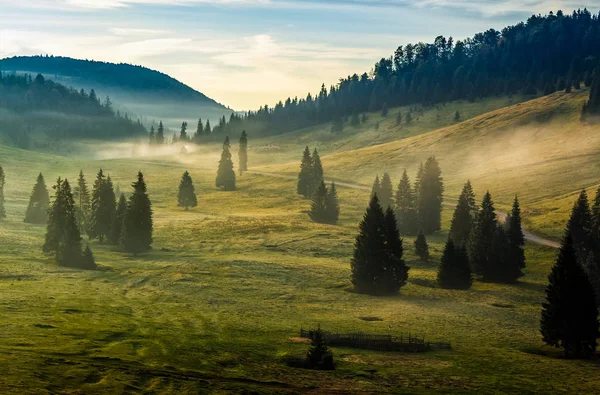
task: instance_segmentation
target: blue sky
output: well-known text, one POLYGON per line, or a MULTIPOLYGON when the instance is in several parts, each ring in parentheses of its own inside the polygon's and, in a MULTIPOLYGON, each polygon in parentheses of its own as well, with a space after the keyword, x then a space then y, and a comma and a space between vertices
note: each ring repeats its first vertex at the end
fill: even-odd
POLYGON ((370 70, 376 60, 389 56, 397 46, 410 42, 431 41, 440 34, 460 39, 489 28, 499 28, 524 20, 533 13, 544 13, 561 9, 566 12, 585 7, 596 13, 600 7, 599 0, 282 0, 28 0, 22 1, 0 0, 0 57, 37 54, 51 54, 107 61, 140 64, 166 73, 236 110, 255 109, 264 104, 271 105, 290 96, 305 96, 307 92, 316 92, 323 81, 327 85, 335 84, 339 77, 370 70))

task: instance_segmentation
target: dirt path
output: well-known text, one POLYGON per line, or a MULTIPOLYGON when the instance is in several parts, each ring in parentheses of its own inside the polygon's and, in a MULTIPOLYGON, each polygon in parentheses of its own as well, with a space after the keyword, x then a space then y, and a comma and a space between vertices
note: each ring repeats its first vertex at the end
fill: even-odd
MULTIPOLYGON (((527 240, 533 243, 542 245, 554 248, 560 248, 560 244, 554 241, 542 238, 533 234, 529 232, 523 227, 523 231, 526 239, 527 240)), ((246 173, 257 175, 285 179, 295 180, 296 177, 287 175, 250 171, 246 173)), ((367 186, 340 182, 335 181, 336 185, 353 189, 364 190, 369 191, 371 188, 367 186)), ((497 215, 502 222, 506 219, 507 214, 500 211, 496 211, 497 215)), ((454 208, 455 204, 448 202, 444 202, 443 205, 454 208)))

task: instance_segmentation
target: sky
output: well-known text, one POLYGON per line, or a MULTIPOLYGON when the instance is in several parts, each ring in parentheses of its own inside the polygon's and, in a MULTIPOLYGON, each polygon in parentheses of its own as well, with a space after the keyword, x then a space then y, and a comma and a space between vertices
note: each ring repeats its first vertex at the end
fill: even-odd
POLYGON ((543 14, 561 9, 566 12, 586 7, 596 14, 600 8, 600 0, 164 0, 0 0, 0 58, 19 55, 50 54, 77 58, 142 65, 166 73, 212 98, 236 110, 254 110, 265 104, 272 105, 288 97, 304 97, 309 92, 316 93, 323 82, 328 86, 334 84, 342 77, 371 70, 374 63, 383 57, 389 57, 398 46, 420 41, 431 42, 438 35, 462 39, 490 28, 499 29, 526 19, 532 14, 543 14))

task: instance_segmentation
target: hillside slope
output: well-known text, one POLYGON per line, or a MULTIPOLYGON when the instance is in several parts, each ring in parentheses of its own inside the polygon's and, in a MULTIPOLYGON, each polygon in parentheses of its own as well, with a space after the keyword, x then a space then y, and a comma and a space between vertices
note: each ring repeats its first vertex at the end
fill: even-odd
POLYGON ((156 119, 163 119, 173 126, 179 125, 183 120, 192 121, 202 117, 216 120, 225 114, 232 113, 226 107, 203 94, 167 75, 141 66, 74 59, 66 57, 50 56, 23 56, 0 59, 0 70, 6 72, 41 74, 65 85, 87 90, 95 89, 100 97, 109 96, 119 109, 129 111, 131 115, 145 117, 149 120, 156 119))
MULTIPOLYGON (((433 154, 440 160, 446 185, 446 194, 450 200, 457 196, 463 183, 469 178, 473 183, 479 197, 488 189, 501 207, 507 208, 516 192, 522 200, 527 224, 531 229, 553 237, 559 237, 577 192, 584 187, 594 191, 600 182, 598 176, 600 169, 600 126, 580 123, 580 111, 583 101, 587 99, 589 91, 583 90, 571 94, 557 93, 490 112, 455 125, 388 143, 326 155, 322 159, 327 174, 335 179, 370 185, 376 174, 388 171, 396 183, 406 167, 412 180, 420 162, 433 154)), ((298 165, 295 161, 289 164, 260 166, 254 170, 295 175, 298 165)))

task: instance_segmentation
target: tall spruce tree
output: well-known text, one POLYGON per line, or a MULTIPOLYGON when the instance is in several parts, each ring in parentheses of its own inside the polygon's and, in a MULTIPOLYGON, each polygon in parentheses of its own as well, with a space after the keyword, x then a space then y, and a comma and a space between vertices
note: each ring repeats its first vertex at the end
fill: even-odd
POLYGON ((384 277, 381 286, 382 293, 387 294, 394 294, 398 292, 400 288, 404 286, 408 279, 408 274, 409 268, 403 259, 403 251, 404 253, 403 243, 397 225, 397 220, 392 208, 388 207, 385 214, 384 228, 386 243, 386 248, 389 255, 385 268, 384 277))
POLYGON ((567 230, 556 262, 548 278, 549 284, 546 289, 546 301, 543 305, 540 326, 543 341, 549 345, 563 349, 565 358, 592 357, 596 352, 597 340, 600 335, 598 317, 598 309, 593 288, 586 274, 578 261, 571 233, 567 230))
POLYGON ((154 145, 156 142, 156 136, 154 128, 154 126, 151 126, 150 131, 148 137, 148 142, 150 145, 154 145))
POLYGON ((247 134, 245 130, 244 130, 241 135, 239 142, 239 170, 240 176, 243 172, 248 170, 248 154, 247 150, 248 144, 247 134))
POLYGON ((470 181, 468 181, 464 186, 458 201, 456 208, 454 212, 449 234, 449 238, 452 239, 454 245, 458 247, 465 247, 468 241, 469 236, 474 226, 477 210, 475 204, 475 198, 470 181))
POLYGON ((441 229, 441 217, 444 187, 439 165, 435 157, 430 157, 426 162, 423 169, 423 173, 419 183, 418 206, 418 211, 420 226, 425 234, 430 234, 441 229))
POLYGON ((235 172, 233 169, 233 163, 231 158, 229 137, 226 137, 224 142, 220 161, 219 162, 216 180, 216 186, 226 191, 234 191, 236 188, 236 177, 235 172))
POLYGON ((181 126, 179 138, 179 141, 186 142, 189 140, 187 133, 187 131, 188 123, 184 121, 181 126))
POLYGON ((1 165, 0 168, 0 220, 6 218, 5 201, 4 189, 5 183, 5 174, 3 169, 1 165))
POLYGON ((429 247, 424 232, 420 229, 414 242, 415 253, 421 260, 425 261, 429 261, 429 247))
POLYGON ((312 196, 314 181, 314 174, 312 158, 308 146, 304 150, 300 166, 300 171, 298 177, 297 189, 297 193, 307 198, 307 197, 312 196))
POLYGON ((337 190, 334 182, 332 182, 328 191, 326 199, 326 210, 327 214, 326 217, 328 223, 332 224, 336 224, 339 219, 340 209, 339 202, 337 194, 337 190))
POLYGON ((377 196, 379 201, 379 196, 381 195, 381 191, 380 180, 378 175, 376 175, 371 191, 370 199, 373 199, 374 196, 377 196))
POLYGON ((188 171, 185 171, 182 177, 179 185, 178 200, 178 207, 184 207, 186 211, 191 207, 197 207, 197 199, 194 186, 193 181, 188 171))
POLYGON ((82 233, 88 233, 89 229, 91 213, 91 205, 89 189, 88 189, 84 174, 82 170, 80 170, 77 185, 74 189, 74 197, 76 205, 76 216, 79 228, 82 233))
POLYGON ((392 249, 396 242, 391 235, 393 231, 389 224, 378 200, 377 195, 374 195, 359 226, 359 233, 355 240, 354 255, 351 262, 352 282, 357 292, 373 295, 382 295, 394 292, 393 289, 402 285, 402 276, 397 274, 403 271, 403 261, 397 257, 397 250, 392 249))
POLYGON ((523 276, 523 270, 525 267, 525 256, 524 252, 525 238, 522 227, 521 212, 519 201, 517 196, 515 196, 510 214, 507 218, 506 231, 510 248, 509 258, 507 272, 507 282, 514 282, 519 278, 523 276))
POLYGON ((443 254, 437 274, 437 281, 440 287, 448 289, 469 289, 472 284, 472 274, 466 251, 463 247, 456 246, 451 238, 449 238, 445 246, 443 254))
POLYGON ((161 144, 161 145, 165 143, 164 127, 162 121, 160 121, 159 124, 155 138, 155 143, 157 144, 161 144))
POLYGON ((318 152, 316 148, 313 151, 312 157, 313 175, 313 179, 314 187, 312 188, 317 188, 320 182, 325 180, 324 179, 324 172, 321 160, 318 152))
POLYGON ((594 242, 592 234, 593 233, 592 214, 589 205, 587 194, 584 188, 581 192, 572 210, 571 216, 567 225, 567 230, 571 236, 573 245, 577 254, 580 264, 582 264, 586 261, 589 254, 594 251, 594 242))
POLYGON ((385 211, 389 207, 393 207, 393 188, 391 179, 388 173, 385 172, 381 180, 378 197, 379 197, 381 206, 385 211))
POLYGON ((209 119, 208 118, 204 129, 204 135, 207 136, 211 136, 212 132, 212 128, 209 119))
POLYGON ((121 238, 123 224, 127 211, 127 201, 125 195, 121 192, 111 227, 110 242, 114 245, 119 245, 121 238))
POLYGON ((313 195, 311 206, 309 213, 310 218, 315 222, 319 222, 322 223, 327 222, 327 196, 328 192, 326 186, 322 180, 319 185, 315 191, 313 195))
POLYGON ((125 251, 136 255, 151 249, 153 229, 153 215, 151 202, 147 193, 147 189, 142 172, 139 171, 137 181, 132 184, 134 190, 129 199, 128 206, 125 217, 123 221, 120 244, 125 251))
POLYGON ((48 219, 48 210, 50 198, 48 192, 43 175, 40 173, 37 178, 36 184, 34 185, 26 212, 24 222, 36 224, 45 224, 48 219))
POLYGON ((395 213, 398 223, 400 233, 404 235, 415 235, 418 230, 418 219, 414 192, 411 186, 406 170, 404 170, 401 180, 398 185, 395 197, 395 213))
POLYGON ((116 199, 111 179, 106 177, 102 169, 100 169, 94 184, 92 193, 90 231, 90 239, 98 238, 102 244, 110 234, 113 219, 116 208, 116 199))
POLYGON ((324 339, 323 333, 320 326, 312 333, 311 346, 307 353, 306 360, 306 367, 310 369, 323 370, 334 370, 335 368, 332 352, 329 349, 324 339))
POLYGON ((488 281, 492 274, 493 267, 492 246, 497 230, 498 226, 497 218, 491 195, 488 191, 483 198, 476 222, 474 227, 470 234, 467 248, 470 262, 474 273, 483 277, 484 281, 488 281))
POLYGON ((522 275, 521 270, 518 266, 512 259, 511 248, 509 240, 504 227, 498 224, 492 240, 491 249, 489 257, 489 265, 484 275, 484 280, 489 282, 504 283, 514 283, 522 275))
POLYGON ((204 135, 204 128, 203 123, 201 118, 199 118, 196 131, 194 135, 194 142, 198 144, 199 143, 201 142, 204 135))

